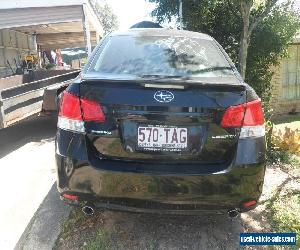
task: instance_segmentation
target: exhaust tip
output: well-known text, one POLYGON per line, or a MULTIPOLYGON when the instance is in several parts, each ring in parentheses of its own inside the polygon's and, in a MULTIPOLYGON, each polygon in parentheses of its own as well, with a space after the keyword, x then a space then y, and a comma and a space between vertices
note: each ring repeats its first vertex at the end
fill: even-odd
POLYGON ((91 205, 87 205, 83 206, 82 210, 85 215, 89 215, 89 216, 94 214, 95 210, 93 206, 91 205))
POLYGON ((233 210, 229 210, 227 213, 230 218, 236 218, 239 214, 238 210, 236 209, 231 209, 233 210))

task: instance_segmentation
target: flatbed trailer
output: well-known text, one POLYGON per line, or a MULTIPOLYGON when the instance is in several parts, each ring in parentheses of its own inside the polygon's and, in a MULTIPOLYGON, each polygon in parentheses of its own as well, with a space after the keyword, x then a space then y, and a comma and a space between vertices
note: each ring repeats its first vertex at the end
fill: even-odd
POLYGON ((33 72, 31 74, 10 76, 5 78, 0 78, 0 129, 8 127, 25 119, 31 116, 41 113, 49 114, 57 111, 56 98, 79 74, 81 70, 42 70, 33 72))

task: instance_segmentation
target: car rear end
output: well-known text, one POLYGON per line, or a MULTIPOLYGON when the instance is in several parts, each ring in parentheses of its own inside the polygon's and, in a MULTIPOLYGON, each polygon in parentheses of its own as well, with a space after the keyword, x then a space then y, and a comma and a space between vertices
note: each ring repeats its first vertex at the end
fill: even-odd
MULTIPOLYGON (((223 74, 223 70, 228 71, 227 64, 218 68, 216 75, 204 78, 198 78, 166 74, 158 76, 151 71, 146 74, 138 66, 141 62, 135 58, 135 67, 128 66, 133 60, 125 61, 125 65, 117 69, 122 71, 115 74, 116 67, 108 61, 102 72, 101 77, 93 72, 100 60, 104 60, 106 47, 99 46, 87 67, 87 76, 75 82, 63 93, 59 117, 56 144, 56 156, 58 172, 58 188, 64 200, 70 203, 88 202, 94 206, 126 211, 186 214, 196 214, 203 211, 223 213, 234 210, 242 212, 255 207, 261 193, 265 169, 265 155, 264 120, 260 100, 252 89, 238 79, 233 71, 223 74), (143 76, 131 77, 133 68, 143 72, 143 76), (118 77, 126 72, 130 77, 118 77), (107 78, 107 73, 112 71, 113 75, 107 78)), ((154 50, 161 49, 161 36, 153 43, 152 39, 156 35, 140 32, 138 38, 151 37, 147 44, 160 44, 154 50)), ((169 49, 173 49, 180 54, 176 49, 176 41, 170 46, 170 36, 162 39, 169 49)), ((203 72, 211 74, 218 67, 208 67, 197 72, 197 76, 203 72)), ((181 74, 183 68, 175 67, 181 74)), ((171 52, 163 50, 169 57, 171 52)), ((207 55, 210 47, 205 47, 207 55)), ((122 54, 118 64, 122 64, 122 54)), ((177 63, 179 59, 171 56, 177 63)), ((161 66, 169 70, 169 66, 161 66)), ((220 49, 215 42, 216 49, 220 49)), ((186 65, 192 63, 184 61, 186 65)))

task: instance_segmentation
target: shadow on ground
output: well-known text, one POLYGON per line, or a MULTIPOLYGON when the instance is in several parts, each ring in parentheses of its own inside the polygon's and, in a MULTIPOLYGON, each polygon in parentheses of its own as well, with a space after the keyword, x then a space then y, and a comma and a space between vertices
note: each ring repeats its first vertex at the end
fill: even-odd
POLYGON ((35 117, 19 123, 13 126, 0 130, 0 159, 15 150, 30 142, 38 142, 49 139, 54 138, 56 130, 56 118, 52 117, 45 117, 41 116, 39 117, 35 117))
POLYGON ((230 219, 225 216, 215 215, 216 216, 210 215, 209 216, 203 215, 195 217, 185 216, 164 216, 146 215, 124 214, 126 213, 112 214, 108 214, 105 221, 113 226, 117 232, 122 232, 120 240, 124 243, 124 248, 131 249, 151 248, 166 249, 233 249, 239 247, 239 235, 242 230, 242 224, 240 218, 234 219, 230 219))
POLYGON ((67 219, 71 208, 67 206, 60 200, 56 182, 55 182, 48 193, 38 209, 27 226, 20 239, 15 247, 15 250, 30 250, 34 249, 43 250, 52 249, 55 243, 60 232, 60 228, 63 221, 67 219))
POLYGON ((239 249, 239 235, 243 230, 242 223, 240 217, 231 219, 224 215, 177 216, 145 214, 139 214, 107 211, 103 212, 97 212, 93 217, 87 217, 81 214, 80 209, 76 209, 72 212, 71 219, 67 227, 68 232, 65 230, 58 241, 56 249, 84 249, 84 245, 89 245, 90 241, 95 239, 99 230, 106 232, 110 235, 110 242, 103 242, 111 247, 107 249, 239 249))

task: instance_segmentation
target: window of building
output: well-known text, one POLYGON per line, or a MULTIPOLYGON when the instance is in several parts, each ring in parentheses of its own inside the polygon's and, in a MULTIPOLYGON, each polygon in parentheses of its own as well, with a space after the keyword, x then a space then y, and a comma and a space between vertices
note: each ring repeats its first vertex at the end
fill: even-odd
POLYGON ((285 99, 289 100, 294 99, 300 99, 300 45, 292 45, 289 49, 289 57, 285 59, 284 58, 283 67, 283 71, 282 80, 283 78, 282 87, 282 98, 285 99))

